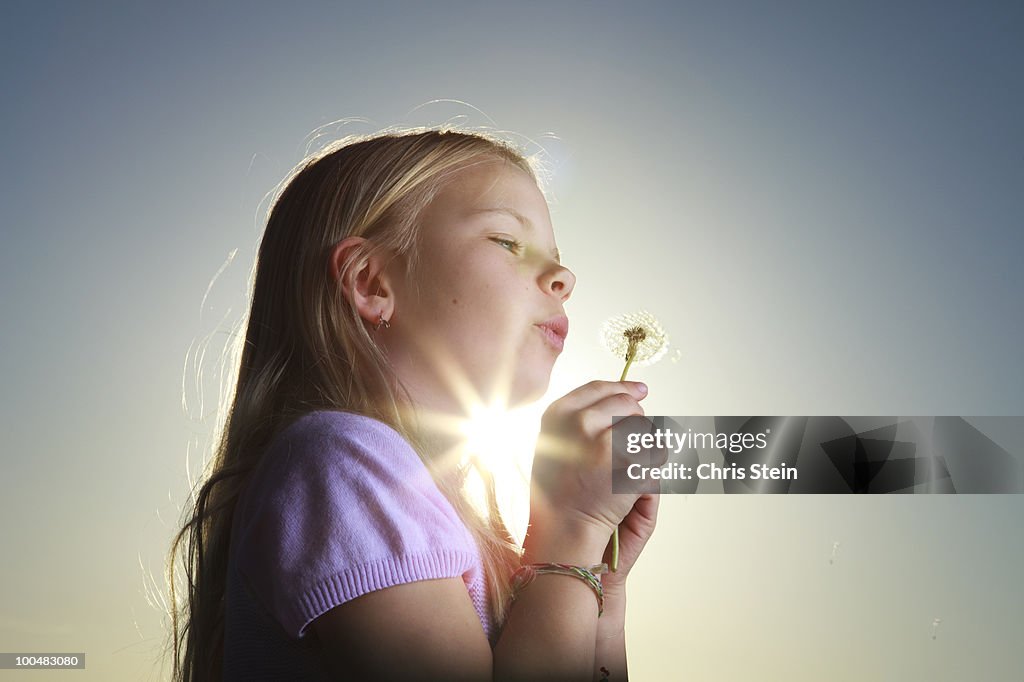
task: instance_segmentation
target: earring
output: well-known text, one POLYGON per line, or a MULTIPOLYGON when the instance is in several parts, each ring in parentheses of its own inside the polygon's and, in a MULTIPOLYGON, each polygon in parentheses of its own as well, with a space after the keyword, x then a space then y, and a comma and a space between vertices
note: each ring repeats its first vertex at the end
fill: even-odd
POLYGON ((385 329, 389 329, 390 325, 389 321, 384 318, 382 313, 379 313, 379 318, 378 323, 374 327, 375 332, 380 329, 381 325, 383 325, 385 329))

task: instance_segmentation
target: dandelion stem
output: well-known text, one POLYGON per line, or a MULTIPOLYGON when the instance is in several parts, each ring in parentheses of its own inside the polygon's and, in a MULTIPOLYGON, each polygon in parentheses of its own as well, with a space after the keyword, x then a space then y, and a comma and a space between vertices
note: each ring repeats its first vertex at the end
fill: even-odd
POLYGON ((618 527, 616 527, 613 533, 612 542, 611 572, 617 572, 618 557, 619 549, 618 527))
POLYGON ((628 370, 633 361, 635 357, 635 352, 629 355, 625 366, 623 370, 619 380, 620 382, 625 380, 628 370))
MULTIPOLYGON (((643 340, 645 335, 642 330, 634 328, 626 331, 624 334, 628 340, 628 349, 626 355, 626 363, 620 377, 619 382, 624 381, 631 365, 636 356, 638 343, 643 340)), ((617 572, 619 548, 619 541, 618 526, 613 531, 612 542, 611 571, 617 572)))

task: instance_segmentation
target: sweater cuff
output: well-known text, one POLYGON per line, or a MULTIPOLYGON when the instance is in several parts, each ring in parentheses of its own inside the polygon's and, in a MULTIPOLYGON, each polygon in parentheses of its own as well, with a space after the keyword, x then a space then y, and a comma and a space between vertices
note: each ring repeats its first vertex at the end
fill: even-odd
POLYGON ((460 577, 473 566, 476 556, 464 550, 439 549, 430 552, 389 557, 344 570, 321 581, 299 595, 297 602, 287 606, 287 627, 290 636, 301 638, 308 636, 307 627, 313 620, 334 607, 368 593, 396 585, 424 580, 454 577, 460 577))

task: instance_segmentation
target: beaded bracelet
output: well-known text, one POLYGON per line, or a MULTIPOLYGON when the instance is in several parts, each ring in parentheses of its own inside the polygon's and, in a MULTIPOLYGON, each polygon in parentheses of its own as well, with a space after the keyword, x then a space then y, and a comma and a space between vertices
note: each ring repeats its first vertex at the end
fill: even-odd
POLYGON ((520 590, 534 580, 537 575, 545 573, 550 573, 574 576, 584 580, 594 591, 598 600, 599 612, 599 618, 603 613, 604 600, 602 584, 597 575, 609 572, 607 563, 596 564, 588 568, 560 563, 536 563, 522 566, 512 574, 512 592, 511 601, 515 602, 520 590))

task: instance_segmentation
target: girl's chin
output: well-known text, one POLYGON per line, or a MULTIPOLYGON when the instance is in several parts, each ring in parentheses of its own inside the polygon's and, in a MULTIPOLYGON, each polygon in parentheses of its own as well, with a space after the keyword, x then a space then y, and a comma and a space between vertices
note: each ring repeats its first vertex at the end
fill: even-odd
POLYGON ((545 394, 548 388, 550 381, 550 374, 548 373, 541 377, 535 378, 526 385, 517 386, 513 388, 508 397, 508 406, 512 408, 525 406, 533 403, 541 399, 545 394))
POLYGON ((486 404, 503 404, 509 408, 523 407, 539 400, 544 396, 550 383, 552 367, 540 363, 529 365, 524 361, 516 373, 512 381, 508 382, 508 377, 490 376, 483 380, 474 382, 478 397, 486 404))

